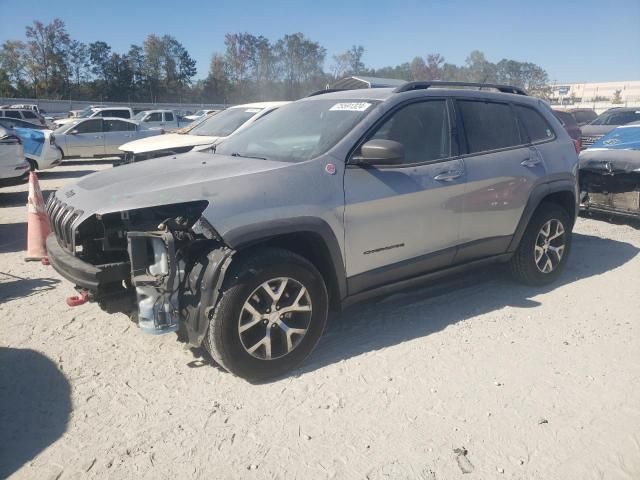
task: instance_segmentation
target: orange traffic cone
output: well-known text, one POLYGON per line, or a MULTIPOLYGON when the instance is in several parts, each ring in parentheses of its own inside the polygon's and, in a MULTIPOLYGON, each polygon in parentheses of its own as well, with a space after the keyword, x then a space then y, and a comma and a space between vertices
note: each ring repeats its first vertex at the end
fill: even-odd
POLYGON ((29 188, 27 208, 28 210, 28 237, 27 254, 24 261, 38 261, 47 259, 47 254, 45 241, 49 233, 49 226, 48 217, 45 208, 42 192, 41 192, 36 173, 32 171, 29 178, 29 188))

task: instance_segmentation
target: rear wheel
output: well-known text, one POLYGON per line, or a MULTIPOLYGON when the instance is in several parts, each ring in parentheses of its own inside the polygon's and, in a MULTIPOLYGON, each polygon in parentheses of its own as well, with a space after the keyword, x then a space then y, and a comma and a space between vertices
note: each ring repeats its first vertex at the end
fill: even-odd
POLYGON ((304 258, 285 250, 265 247, 252 253, 233 264, 225 282, 216 308, 210 315, 205 345, 215 361, 230 372, 252 381, 261 381, 284 374, 302 362, 311 352, 320 338, 326 324, 328 305, 327 291, 323 279, 315 267, 304 258))
POLYGON ((529 285, 544 285, 552 282, 557 279, 564 267, 571 247, 571 223, 568 213, 561 207, 552 203, 543 203, 534 214, 510 263, 512 273, 517 280, 529 285))

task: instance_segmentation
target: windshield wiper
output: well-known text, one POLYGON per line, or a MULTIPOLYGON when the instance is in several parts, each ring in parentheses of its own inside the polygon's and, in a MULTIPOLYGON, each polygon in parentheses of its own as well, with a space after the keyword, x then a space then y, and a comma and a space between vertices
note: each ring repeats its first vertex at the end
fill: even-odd
POLYGON ((234 152, 230 154, 230 156, 235 157, 239 157, 255 159, 263 160, 267 160, 266 158, 257 156, 253 156, 241 154, 237 152, 234 152))

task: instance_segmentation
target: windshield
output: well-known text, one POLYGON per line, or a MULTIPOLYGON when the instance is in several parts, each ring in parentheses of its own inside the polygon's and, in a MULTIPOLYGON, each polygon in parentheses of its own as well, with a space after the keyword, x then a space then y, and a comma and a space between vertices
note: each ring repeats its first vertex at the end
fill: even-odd
POLYGON ((73 127, 79 123, 79 119, 74 119, 74 121, 61 125, 60 127, 54 130, 54 133, 58 134, 62 134, 67 132, 65 131, 71 130, 73 127))
POLYGON ((257 108, 230 108, 211 117, 193 128, 189 133, 191 135, 224 137, 228 136, 236 130, 252 117, 263 109, 257 108))
POLYGON ((206 114, 206 111, 204 110, 200 110, 198 111, 197 111, 192 115, 197 116, 201 116, 206 114))
POLYGON ((78 118, 86 118, 90 116, 93 112, 93 108, 92 107, 88 107, 84 109, 78 114, 78 118))
POLYGON ((596 119, 591 122, 591 125, 624 125, 636 121, 640 120, 640 110, 636 111, 630 111, 620 111, 606 112, 597 117, 596 119))
POLYGON ((218 146, 216 153, 289 162, 302 162, 321 155, 330 149, 370 112, 378 101, 316 99, 292 103, 279 109, 251 127, 226 140, 218 146))
POLYGON ((141 121, 146 115, 147 113, 146 111, 142 111, 138 113, 132 118, 135 120, 141 121))

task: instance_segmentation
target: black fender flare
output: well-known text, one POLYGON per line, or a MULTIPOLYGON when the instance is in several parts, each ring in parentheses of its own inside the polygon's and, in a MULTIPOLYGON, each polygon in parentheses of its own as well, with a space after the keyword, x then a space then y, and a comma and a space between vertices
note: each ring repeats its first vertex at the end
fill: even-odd
POLYGON ((546 197, 554 193, 565 192, 569 193, 573 196, 576 203, 575 213, 577 216, 578 208, 578 202, 575 182, 570 180, 560 180, 537 185, 532 191, 529 198, 509 246, 508 252, 514 252, 518 247, 531 218, 536 210, 546 197))
POLYGON ((300 216, 283 219, 260 222, 240 227, 229 231, 222 235, 226 245, 237 251, 269 240, 282 235, 301 233, 313 233, 321 238, 331 260, 332 274, 336 283, 340 301, 347 296, 347 287, 345 266, 340 245, 333 230, 327 222, 321 218, 310 216, 300 216))

